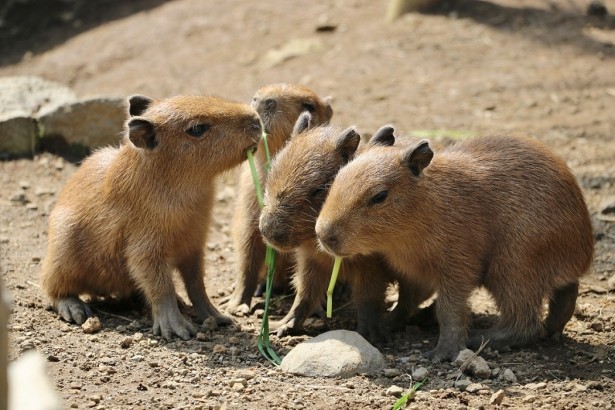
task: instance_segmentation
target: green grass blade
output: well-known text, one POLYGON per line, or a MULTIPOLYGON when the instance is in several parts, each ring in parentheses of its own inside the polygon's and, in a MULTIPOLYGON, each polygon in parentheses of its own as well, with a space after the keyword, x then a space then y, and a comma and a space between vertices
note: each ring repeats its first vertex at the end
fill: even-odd
POLYGON ((406 405, 408 401, 412 399, 420 387, 425 383, 426 383, 427 379, 424 379, 423 381, 415 383, 408 391, 407 393, 402 396, 395 402, 393 406, 393 410, 398 410, 405 406, 406 405))
POLYGON ((262 189, 254 161, 253 153, 252 150, 248 150, 247 153, 248 160, 250 167, 252 175, 256 193, 258 202, 260 207, 263 208, 263 194, 262 189))
MULTIPOLYGON (((258 338, 258 348, 262 356, 275 365, 279 365, 282 361, 270 344, 269 335, 269 325, 268 316, 270 304, 271 292, 275 272, 276 254, 274 249, 267 245, 265 262, 267 271, 266 280, 265 305, 261 327, 258 338)), ((252 175, 257 198, 260 208, 263 208, 263 192, 257 172, 252 151, 248 150, 247 155, 252 175)), ((262 138, 265 146, 266 160, 265 172, 269 172, 270 162, 270 155, 267 140, 266 133, 262 132, 262 138)))
POLYGON ((327 290, 327 311, 326 313, 328 318, 332 318, 332 298, 335 285, 338 275, 342 260, 342 257, 336 257, 335 259, 329 286, 327 290))

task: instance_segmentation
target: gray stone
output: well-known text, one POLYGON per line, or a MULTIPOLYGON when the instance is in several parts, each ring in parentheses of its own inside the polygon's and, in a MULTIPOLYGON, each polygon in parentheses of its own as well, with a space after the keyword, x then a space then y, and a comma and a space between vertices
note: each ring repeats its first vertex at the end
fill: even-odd
POLYGON ((455 387, 461 391, 465 391, 469 385, 470 386, 472 384, 470 380, 466 379, 460 379, 455 382, 455 387))
POLYGON ((0 119, 0 155, 7 156, 17 156, 32 155, 34 151, 36 143, 36 139, 38 134, 38 127, 36 122, 33 118, 29 118, 24 116, 17 116, 15 117, 0 119))
POLYGON ((0 78, 0 156, 15 156, 32 155, 36 146, 39 129, 36 121, 33 117, 42 109, 49 109, 76 99, 75 94, 68 88, 58 83, 48 81, 38 77, 8 77, 0 78))
POLYGON ((61 84, 43 79, 39 77, 27 76, 20 76, 16 77, 6 77, 0 78, 0 122, 8 118, 21 117, 32 118, 42 111, 52 109, 60 105, 68 103, 76 100, 76 96, 71 89, 61 84))
POLYGON ((493 405, 501 405, 502 402, 505 396, 505 394, 504 390, 500 390, 502 389, 499 390, 491 396, 489 403, 493 405))
POLYGON ((418 381, 422 381, 428 377, 429 373, 428 369, 427 369, 423 367, 419 367, 413 371, 412 376, 413 380, 418 381))
POLYGON ((491 370, 488 364, 485 359, 479 356, 473 358, 474 352, 469 349, 465 349, 460 352, 455 360, 454 365, 461 366, 465 364, 470 361, 464 371, 469 374, 484 379, 488 379, 491 375, 491 370))
POLYGON ((393 368, 388 368, 383 370, 384 376, 388 378, 392 378, 401 375, 401 371, 399 369, 393 368))
POLYGON ((503 376, 504 380, 505 380, 511 383, 517 383, 518 381, 517 377, 511 369, 505 369, 503 376))
POLYGON ((404 395, 405 390, 404 388, 395 385, 391 386, 385 391, 385 395, 388 396, 401 397, 403 393, 404 395))
POLYGON ((325 377, 350 377, 360 373, 373 374, 381 371, 385 363, 384 356, 374 347, 355 331, 337 330, 322 334, 298 345, 289 352, 282 361, 281 369, 289 373, 306 376, 325 377))
POLYGON ((86 100, 77 101, 44 111, 39 115, 38 120, 42 130, 43 139, 61 137, 70 145, 79 145, 92 149, 103 146, 118 144, 122 137, 123 125, 127 117, 127 109, 124 99, 118 98, 97 98, 86 100))
POLYGON ((469 392, 470 393, 476 393, 481 390, 485 388, 484 387, 482 384, 478 383, 472 383, 467 386, 465 391, 469 392))

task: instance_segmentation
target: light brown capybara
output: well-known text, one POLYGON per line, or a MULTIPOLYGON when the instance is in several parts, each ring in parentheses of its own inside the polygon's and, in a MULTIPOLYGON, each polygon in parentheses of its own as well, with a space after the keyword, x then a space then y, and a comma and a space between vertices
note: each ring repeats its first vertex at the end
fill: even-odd
POLYGON ((134 96, 129 99, 129 113, 124 140, 120 147, 101 149, 85 160, 63 189, 49 219, 49 233, 47 253, 42 266, 42 286, 62 318, 81 324, 91 312, 89 306, 79 299, 79 295, 127 297, 137 291, 142 293, 152 309, 154 333, 169 339, 173 334, 187 340, 197 330, 179 311, 172 277, 173 269, 179 270, 189 297, 200 319, 214 317, 219 324, 232 323, 231 319, 219 313, 209 300, 204 287, 204 250, 214 196, 214 176, 245 161, 247 150, 256 147, 261 133, 261 121, 255 110, 249 106, 215 97, 179 96, 159 101, 142 96, 134 96))
MULTIPOLYGON (((241 316, 249 313, 252 296, 257 290, 260 278, 264 278, 264 263, 266 248, 258 228, 258 222, 260 211, 253 183, 253 179, 248 164, 245 164, 240 177, 238 202, 233 221, 233 236, 236 250, 238 254, 238 273, 234 291, 224 307, 229 312, 241 316)), ((309 112, 312 116, 312 122, 315 126, 330 122, 333 112, 328 98, 321 98, 308 88, 295 84, 272 84, 259 89, 253 98, 252 105, 261 116, 268 143, 270 155, 274 157, 290 137, 294 124, 302 112, 309 112)), ((276 283, 285 283, 294 265, 290 254, 279 253, 276 263, 276 283)), ((264 186, 266 179, 265 173, 266 154, 262 141, 254 158, 261 185, 264 186)))
POLYGON ((476 347, 484 336, 493 348, 528 344, 540 337, 560 334, 574 312, 579 278, 589 270, 593 258, 594 241, 590 218, 581 190, 566 163, 536 139, 495 136, 461 141, 434 154, 427 140, 408 147, 377 147, 360 156, 340 171, 334 181, 316 224, 316 232, 321 245, 332 254, 346 257, 377 252, 383 254, 392 267, 417 280, 438 294, 436 310, 440 328, 438 344, 428 355, 438 360, 454 358, 467 343, 468 298, 473 289, 482 285, 492 293, 501 314, 499 327, 474 333, 469 341, 470 347, 476 347), (549 298, 548 317, 542 321, 542 302, 549 298))

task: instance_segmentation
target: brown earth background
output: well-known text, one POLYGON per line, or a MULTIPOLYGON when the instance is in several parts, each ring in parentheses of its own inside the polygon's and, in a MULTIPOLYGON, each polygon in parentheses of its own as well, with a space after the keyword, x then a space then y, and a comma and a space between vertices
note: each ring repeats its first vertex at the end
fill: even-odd
MULTIPOLYGON (((151 322, 146 311, 110 306, 98 311, 104 327, 101 332, 88 336, 78 327, 61 322, 50 310, 38 286, 40 263, 45 254, 47 216, 63 184, 78 166, 45 152, 33 158, 0 162, 0 272, 15 305, 10 325, 10 359, 33 347, 45 355, 50 376, 68 408, 390 408, 396 399, 384 393, 393 384, 408 388, 413 367, 426 366, 431 375, 411 406, 418 408, 488 408, 490 393, 505 389, 504 408, 614 408, 615 400, 615 225, 603 212, 615 199, 615 25, 612 16, 587 16, 587 0, 458 0, 428 14, 408 14, 392 23, 384 22, 386 0, 302 1, 271 0, 258 2, 181 0, 99 1, 33 1, 35 9, 13 8, 0 27, 0 76, 36 75, 68 85, 81 96, 126 96, 137 93, 158 97, 180 94, 214 94, 248 103, 257 88, 274 82, 298 82, 334 99, 334 126, 356 125, 361 132, 373 133, 381 124, 393 123, 400 134, 445 136, 474 135, 505 131, 534 135, 566 159, 583 188, 592 215, 597 242, 593 269, 582 281, 577 312, 568 325, 565 340, 507 352, 483 352, 495 373, 481 393, 462 392, 452 387, 457 368, 451 364, 432 364, 420 356, 437 341, 437 330, 408 327, 383 348, 388 367, 402 370, 398 376, 357 376, 346 380, 301 378, 284 374, 260 357, 255 346, 259 320, 255 315, 238 319, 239 327, 212 331, 200 340, 164 342, 151 334, 151 322), (239 392, 228 385, 239 369, 249 375, 248 386, 239 392), (37 206, 24 207, 8 200, 19 191, 37 206), (499 376, 510 368, 519 380, 513 384, 499 376), (128 348, 120 345, 129 336, 136 341, 128 348)), ((235 278, 235 258, 229 233, 235 193, 235 171, 221 177, 207 253, 207 289, 216 304, 230 292, 235 278)), ((332 328, 354 328, 353 308, 345 307, 334 320, 310 319, 306 333, 311 336, 332 328)), ((486 296, 479 293, 474 303, 477 321, 496 312, 486 296)), ((271 338, 281 354, 309 336, 271 338)), ((276 299, 274 317, 288 310, 291 298, 276 299)), ((608 10, 615 13, 615 1, 605 1, 608 10)))

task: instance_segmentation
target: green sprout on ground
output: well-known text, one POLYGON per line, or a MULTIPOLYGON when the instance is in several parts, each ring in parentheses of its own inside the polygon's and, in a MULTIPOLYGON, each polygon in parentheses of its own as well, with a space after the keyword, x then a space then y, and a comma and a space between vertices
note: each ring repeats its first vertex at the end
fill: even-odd
MULTIPOLYGON (((258 339, 258 348, 261 353, 267 360, 276 365, 281 364, 281 359, 273 349, 270 344, 269 335, 269 320, 268 318, 273 280, 275 272, 276 254, 275 250, 267 244, 265 262, 267 272, 266 277, 265 306, 258 339)), ((252 175, 259 206, 263 208, 263 192, 255 165, 252 150, 247 150, 247 156, 252 175)), ((265 174, 269 173, 270 163, 270 156, 266 134, 263 130, 262 139, 264 144, 266 156, 265 170, 265 174)))
POLYGON ((393 410, 398 410, 407 405, 408 401, 412 400, 421 386, 427 382, 427 379, 425 379, 420 382, 415 383, 407 392, 407 393, 403 395, 395 402, 393 406, 393 410))
POLYGON ((327 318, 332 318, 332 313, 333 293, 336 282, 341 264, 342 260, 342 257, 335 257, 335 259, 329 286, 327 290, 327 310, 326 312, 327 318))

